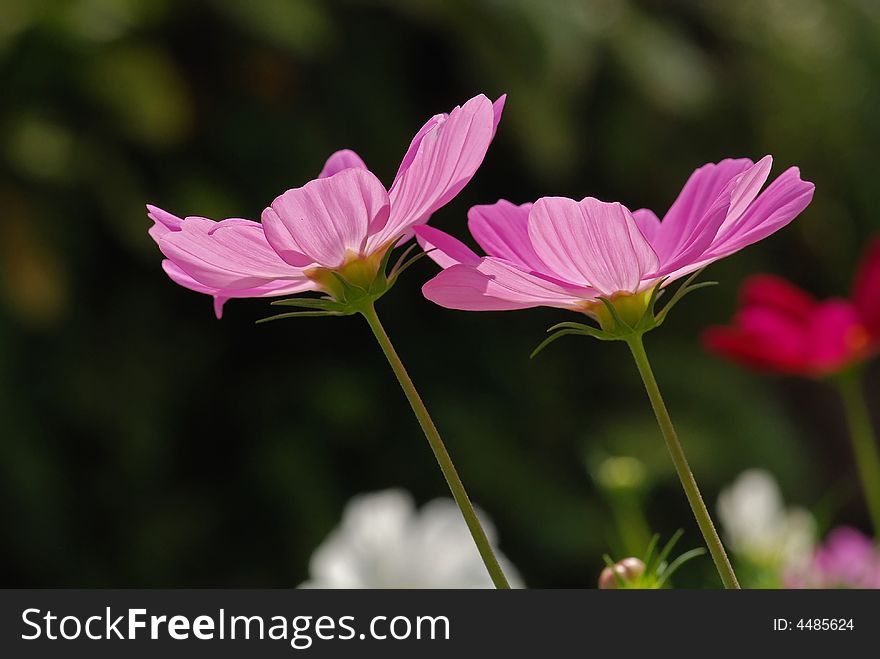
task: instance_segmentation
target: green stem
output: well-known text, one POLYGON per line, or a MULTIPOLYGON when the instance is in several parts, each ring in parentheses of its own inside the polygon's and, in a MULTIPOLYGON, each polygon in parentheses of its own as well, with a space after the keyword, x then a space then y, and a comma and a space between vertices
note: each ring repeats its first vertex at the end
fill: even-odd
POLYGON ((380 321, 373 305, 369 304, 361 310, 397 378, 428 441, 455 500, 463 516, 486 567, 496 588, 509 590, 510 586, 507 580, 458 474, 435 425, 380 321))
POLYGON ((631 492, 617 493, 611 495, 611 508, 618 528, 618 532, 626 555, 639 557, 648 545, 651 537, 650 528, 645 516, 638 494, 631 492))
POLYGON ((880 534, 880 456, 875 438, 872 430, 869 412, 861 388, 857 370, 852 370, 842 374, 834 379, 843 402, 854 456, 866 502, 874 528, 875 534, 880 534))
POLYGON ((695 480, 656 381, 644 348, 642 335, 635 333, 625 340, 630 348, 643 382, 676 470, 688 500, 725 588, 736 589, 740 587, 732 567, 695 480))

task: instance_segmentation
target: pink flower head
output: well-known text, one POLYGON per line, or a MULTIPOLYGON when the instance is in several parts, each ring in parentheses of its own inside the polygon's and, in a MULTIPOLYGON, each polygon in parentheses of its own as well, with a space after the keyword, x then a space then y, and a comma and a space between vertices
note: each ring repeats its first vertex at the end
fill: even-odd
POLYGON ((707 349, 741 364, 763 370, 807 376, 821 376, 834 373, 876 354, 880 349, 880 238, 870 245, 856 274, 851 298, 820 301, 781 278, 770 275, 757 275, 746 281, 740 292, 740 306, 732 326, 708 328, 702 339, 707 349))
POLYGON ((446 308, 481 311, 520 309, 539 306, 557 307, 593 313, 599 297, 617 299, 645 293, 664 277, 669 283, 764 238, 786 225, 809 204, 815 186, 800 179, 798 168, 787 169, 761 192, 773 162, 769 155, 756 163, 743 158, 705 165, 694 172, 661 222, 651 210, 643 209, 632 212, 619 203, 608 203, 589 197, 579 201, 558 197, 545 197, 532 204, 517 205, 504 201, 472 208, 468 215, 471 234, 487 255, 481 257, 455 238, 429 226, 416 228, 421 243, 444 270, 423 286, 424 296, 446 308))
POLYGON ((413 227, 427 222, 432 214, 455 197, 473 176, 487 152, 499 121, 506 97, 500 97, 494 104, 482 94, 447 113, 433 116, 415 135, 390 186, 387 190, 356 153, 347 149, 332 154, 315 180, 279 195, 262 214, 262 223, 236 218, 218 222, 200 217, 180 218, 150 205, 147 214, 154 223, 149 232, 166 258, 163 267, 172 280, 184 287, 214 296, 216 315, 220 317, 223 303, 230 298, 279 296, 310 290, 326 290, 326 271, 346 271, 367 278, 374 276, 383 255, 396 244, 411 237, 413 227))
POLYGON ((875 589, 880 588, 880 553, 872 540, 857 530, 849 527, 839 527, 831 532, 822 545, 816 549, 811 561, 805 569, 798 569, 786 576, 787 586, 791 588, 850 588, 875 589))

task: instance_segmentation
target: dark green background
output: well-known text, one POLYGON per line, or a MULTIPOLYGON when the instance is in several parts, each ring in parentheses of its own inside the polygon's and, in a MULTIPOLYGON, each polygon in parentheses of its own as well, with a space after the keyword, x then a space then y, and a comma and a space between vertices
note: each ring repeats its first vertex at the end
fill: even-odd
MULTIPOLYGON (((544 194, 591 195, 664 212, 694 167, 726 156, 776 156, 775 175, 794 163, 818 186, 814 202, 793 226, 709 269, 721 286, 690 296, 648 341, 658 375, 708 500, 745 467, 764 466, 778 475, 788 500, 867 529, 837 402, 826 385, 753 375, 705 354, 697 343, 701 328, 730 318, 739 282, 756 270, 783 274, 820 295, 845 294, 858 253, 878 226, 877 154, 880 149, 880 8, 863 0, 664 2, 484 0, 394 2, 78 0, 5 0, 0 6, 0 559, 5 586, 288 586, 303 580, 309 556, 355 493, 402 485, 423 501, 447 492, 428 448, 366 326, 355 317, 253 326, 269 310, 265 301, 230 301, 223 321, 214 320, 209 299, 175 286, 163 275, 142 206, 149 201, 176 213, 257 218, 270 199, 316 175, 330 151, 352 146, 387 183, 422 121, 480 92, 510 95, 504 117, 484 165, 462 194, 434 216, 434 224, 463 237, 467 207, 505 197, 520 203, 544 194)), ((419 287, 436 269, 423 261, 379 304, 385 323, 438 422, 470 492, 500 526, 501 545, 531 586, 589 586, 620 539, 590 470, 606 454, 640 456, 651 474, 648 518, 664 536, 684 527, 683 549, 700 542, 625 346, 570 337, 529 361, 546 327, 569 316, 553 310, 474 314, 442 310, 421 298, 419 287)), ((711 563, 704 557, 682 570, 680 584, 712 584, 711 563)), ((879 399, 876 368, 866 378, 872 401, 879 399)))

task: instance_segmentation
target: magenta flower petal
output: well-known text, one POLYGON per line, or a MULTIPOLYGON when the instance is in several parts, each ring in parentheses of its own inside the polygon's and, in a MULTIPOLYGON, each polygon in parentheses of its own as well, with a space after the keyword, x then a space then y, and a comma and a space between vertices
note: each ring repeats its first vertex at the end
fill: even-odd
POLYGON ((832 372, 838 370, 856 356, 852 340, 864 339, 864 328, 855 307, 847 301, 831 299, 818 305, 812 318, 808 331, 808 344, 810 348, 810 357, 816 372, 832 372))
POLYGON ((815 373, 816 367, 811 355, 810 326, 818 304, 810 295, 783 279, 770 275, 758 275, 747 279, 740 292, 741 310, 737 313, 735 325, 728 327, 713 327, 705 331, 702 338, 705 347, 712 352, 753 368, 803 375, 815 373))
POLYGON ((880 239, 875 239, 868 247, 857 270, 853 286, 852 299, 867 329, 876 340, 880 341, 880 239))
POLYGON ((367 236, 371 229, 383 226, 388 218, 389 208, 388 195, 379 180, 370 171, 350 167, 327 178, 313 180, 300 188, 289 190, 275 199, 262 215, 263 226, 269 243, 283 260, 294 266, 303 267, 316 264, 328 268, 338 268, 352 254, 363 255, 367 236))
POLYGON ((538 272, 547 272, 548 268, 536 253, 528 233, 528 219, 532 204, 528 203, 517 206, 505 200, 500 200, 494 204, 473 206, 468 213, 468 225, 471 233, 487 255, 501 258, 517 264, 526 269, 538 272))
POLYGON ((781 277, 765 274, 759 274, 751 277, 744 283, 740 292, 740 302, 743 307, 764 307, 773 309, 789 317, 794 321, 802 323, 808 320, 814 313, 817 303, 814 297, 781 277))
MULTIPOLYGON (((758 275, 746 281, 740 295, 741 307, 732 326, 709 328, 703 335, 704 345, 711 351, 748 366, 801 375, 820 376, 832 374, 870 357, 880 349, 880 335, 872 331, 859 304, 855 290, 853 300, 830 299, 820 302, 804 291, 782 279, 771 275, 758 275)), ((862 282, 872 258, 870 250, 855 281, 862 282)))
POLYGON ((358 154, 352 150, 348 149, 342 149, 331 154, 318 176, 318 178, 326 178, 346 169, 354 168, 368 170, 367 166, 358 154))
POLYGON ((577 309, 584 299, 594 296, 596 292, 574 287, 569 289, 525 271, 514 264, 492 257, 485 257, 476 265, 455 264, 445 269, 424 285, 422 291, 426 298, 445 308, 474 311, 489 311, 512 310, 543 306, 577 309))
POLYGON ((415 228, 416 236, 421 247, 428 252, 428 256, 443 268, 458 264, 477 265, 481 258, 463 243, 450 235, 428 225, 424 225, 415 228))
POLYGON ((531 209, 528 228, 529 236, 537 254, 555 276, 578 285, 595 288, 601 295, 612 295, 619 292, 635 293, 645 289, 651 282, 642 282, 642 276, 657 269, 659 262, 656 254, 639 230, 633 217, 625 207, 618 203, 607 203, 588 197, 579 202, 561 197, 546 197, 538 200, 531 209))
POLYGON ((431 214, 450 201, 471 179, 484 158, 495 131, 495 111, 492 103, 482 94, 453 110, 447 118, 440 114, 434 117, 420 130, 409 149, 389 193, 391 211, 387 224, 369 238, 368 251, 372 251, 407 233, 412 226, 426 222, 431 214))

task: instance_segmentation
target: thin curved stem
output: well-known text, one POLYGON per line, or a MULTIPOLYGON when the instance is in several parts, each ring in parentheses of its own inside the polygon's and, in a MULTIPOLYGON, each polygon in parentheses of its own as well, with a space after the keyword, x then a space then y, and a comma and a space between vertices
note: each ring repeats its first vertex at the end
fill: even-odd
POLYGON ((645 350, 641 334, 634 334, 625 340, 630 348, 656 416, 657 420, 681 483, 725 589, 740 589, 738 581, 695 480, 656 381, 645 350))
POLYGON ((361 310, 397 378, 428 441, 455 500, 463 516, 485 565, 496 588, 509 590, 510 586, 481 524, 448 452, 430 415, 381 323, 373 305, 369 304, 361 310))
POLYGON ((876 535, 880 534, 880 455, 871 424, 869 411, 862 392, 858 372, 854 370, 842 374, 834 380, 836 384, 843 403, 856 465, 867 506, 876 535))

